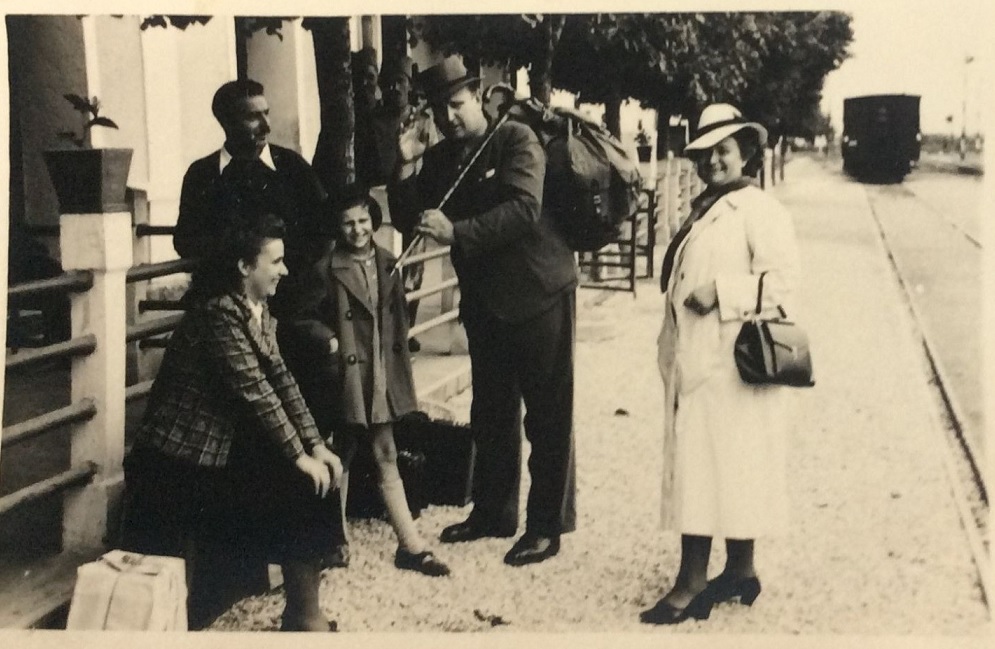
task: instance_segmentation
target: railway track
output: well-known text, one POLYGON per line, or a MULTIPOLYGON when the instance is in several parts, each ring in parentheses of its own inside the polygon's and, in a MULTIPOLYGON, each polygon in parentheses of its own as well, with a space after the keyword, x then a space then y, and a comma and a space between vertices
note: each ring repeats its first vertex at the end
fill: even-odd
MULTIPOLYGON (((995 584, 992 580, 988 530, 989 506, 985 469, 985 454, 980 442, 982 431, 971 430, 970 418, 946 367, 936 338, 925 324, 926 318, 919 304, 919 292, 908 279, 887 231, 875 200, 877 189, 870 185, 867 189, 868 202, 881 242, 911 315, 916 336, 922 345, 924 364, 931 377, 931 383, 942 426, 948 433, 943 439, 944 462, 960 517, 967 536, 978 572, 978 580, 990 607, 995 594, 995 584)), ((903 186, 901 192, 955 231, 977 251, 983 250, 982 242, 940 210, 903 186)))

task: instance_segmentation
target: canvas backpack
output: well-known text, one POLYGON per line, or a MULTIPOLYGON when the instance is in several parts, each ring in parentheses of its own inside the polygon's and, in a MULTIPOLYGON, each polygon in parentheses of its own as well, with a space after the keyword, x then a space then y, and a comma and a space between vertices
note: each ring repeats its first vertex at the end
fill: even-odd
POLYGON ((553 218, 566 243, 575 251, 595 251, 618 239, 621 226, 639 207, 641 180, 638 165, 627 153, 620 142, 602 126, 575 110, 557 107, 551 108, 534 99, 527 99, 513 105, 509 110, 509 117, 528 124, 537 135, 546 153, 547 165, 544 186, 544 207, 553 218))

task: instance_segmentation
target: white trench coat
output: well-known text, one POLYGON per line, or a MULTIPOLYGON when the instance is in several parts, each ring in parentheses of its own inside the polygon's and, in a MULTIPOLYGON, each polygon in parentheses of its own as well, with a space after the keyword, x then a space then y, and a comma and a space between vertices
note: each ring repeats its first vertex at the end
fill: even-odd
POLYGON ((750 186, 725 194, 695 223, 678 249, 665 300, 664 322, 658 341, 658 358, 665 398, 662 522, 665 528, 688 534, 744 539, 785 532, 787 517, 787 492, 785 458, 788 433, 793 423, 790 388, 747 385, 740 379, 733 358, 734 342, 743 322, 755 313, 760 273, 766 271, 763 289, 763 314, 774 314, 779 304, 792 315, 791 295, 797 281, 799 262, 793 223, 787 211, 763 190, 750 186), (682 304, 697 287, 715 281, 719 307, 702 317, 682 304))

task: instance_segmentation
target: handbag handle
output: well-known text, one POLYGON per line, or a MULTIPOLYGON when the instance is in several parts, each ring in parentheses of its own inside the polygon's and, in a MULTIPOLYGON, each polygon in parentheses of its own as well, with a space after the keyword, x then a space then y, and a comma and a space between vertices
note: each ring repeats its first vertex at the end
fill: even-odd
MULTIPOLYGON (((759 317, 762 310, 762 300, 763 284, 764 278, 768 271, 762 271, 759 277, 758 286, 758 296, 755 311, 756 315, 759 317)), ((782 305, 778 305, 777 308, 781 316, 781 318, 786 319, 787 315, 782 305)))

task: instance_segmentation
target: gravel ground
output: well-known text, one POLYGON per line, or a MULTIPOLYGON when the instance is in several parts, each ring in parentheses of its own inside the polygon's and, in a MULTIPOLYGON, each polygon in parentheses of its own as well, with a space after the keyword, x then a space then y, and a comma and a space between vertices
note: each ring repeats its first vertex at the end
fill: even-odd
MULTIPOLYGON (((798 425, 789 460, 793 521, 788 536, 757 541, 757 560, 765 591, 752 608, 727 603, 714 609, 711 620, 657 628, 638 624, 638 614, 669 588, 679 561, 677 536, 659 530, 659 479, 661 463, 662 389, 655 366, 655 341, 663 302, 651 279, 640 284, 638 296, 617 294, 600 306, 580 309, 578 328, 575 426, 578 458, 578 531, 564 537, 560 555, 535 567, 511 568, 501 563, 511 539, 493 539, 433 549, 454 569, 450 578, 434 579, 395 570, 392 560, 397 541, 382 520, 352 525, 352 567, 327 572, 321 594, 323 610, 345 631, 631 632, 649 641, 647 634, 789 634, 950 635, 963 647, 988 633, 988 614, 938 451, 943 436, 910 330, 897 324, 908 318, 856 189, 798 164, 790 180, 775 190, 795 215, 807 265, 801 318, 812 338, 818 387, 798 392, 798 425)), ((280 591, 242 602, 214 623, 218 630, 276 629, 284 601, 280 591)), ((463 519, 470 508, 430 507, 417 522, 426 538, 435 539, 444 526, 463 519)), ((457 414, 469 412, 468 392, 446 404, 457 414)), ((722 568, 722 544, 717 542, 711 560, 712 574, 722 568)))

